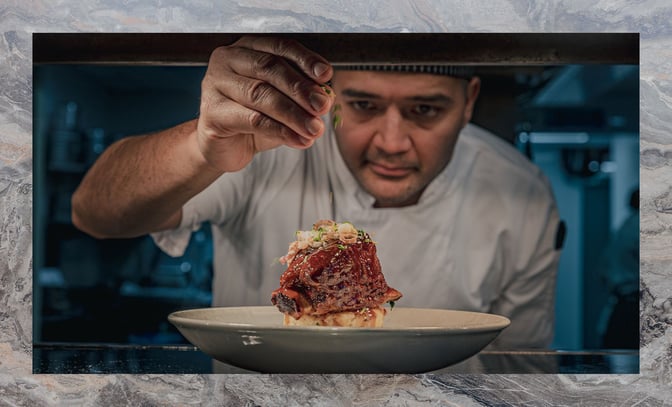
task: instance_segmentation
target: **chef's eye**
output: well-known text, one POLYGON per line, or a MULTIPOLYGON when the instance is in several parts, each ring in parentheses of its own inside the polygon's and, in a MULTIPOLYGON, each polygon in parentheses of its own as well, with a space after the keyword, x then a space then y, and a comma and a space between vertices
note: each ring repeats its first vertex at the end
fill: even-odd
POLYGON ((376 109, 376 105, 371 102, 367 100, 355 100, 348 103, 352 106, 353 110, 364 111, 372 111, 376 109))
POLYGON ((436 116, 440 113, 440 109, 432 105, 420 104, 421 105, 416 105, 412 107, 411 111, 414 115, 423 117, 427 118, 431 118, 436 116))

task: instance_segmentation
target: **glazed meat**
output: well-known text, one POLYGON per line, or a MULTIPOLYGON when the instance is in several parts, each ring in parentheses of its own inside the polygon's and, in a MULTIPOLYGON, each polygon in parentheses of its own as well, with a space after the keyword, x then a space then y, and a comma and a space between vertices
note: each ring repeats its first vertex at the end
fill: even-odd
POLYGON ((378 308, 385 303, 395 301, 402 296, 400 292, 388 286, 382 273, 381 266, 377 256, 376 246, 367 233, 361 230, 357 231, 352 225, 343 226, 330 221, 322 221, 315 224, 311 234, 305 235, 306 232, 297 232, 297 241, 293 243, 285 260, 288 264, 287 269, 280 278, 280 287, 272 293, 271 301, 283 313, 297 319, 306 314, 316 316, 345 311, 359 311, 378 308), (300 233, 305 233, 302 241, 300 233))

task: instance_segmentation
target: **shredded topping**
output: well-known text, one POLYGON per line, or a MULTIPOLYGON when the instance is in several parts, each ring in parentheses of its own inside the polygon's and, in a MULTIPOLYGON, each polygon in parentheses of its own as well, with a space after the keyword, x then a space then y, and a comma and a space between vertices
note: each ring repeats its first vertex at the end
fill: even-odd
POLYGON ((296 233, 296 240, 290 243, 287 254, 279 259, 281 264, 289 264, 299 251, 311 248, 315 249, 333 244, 338 244, 342 246, 362 242, 372 242, 367 234, 362 230, 357 230, 352 223, 348 222, 337 223, 331 220, 320 220, 314 224, 312 230, 303 231, 299 229, 296 233))

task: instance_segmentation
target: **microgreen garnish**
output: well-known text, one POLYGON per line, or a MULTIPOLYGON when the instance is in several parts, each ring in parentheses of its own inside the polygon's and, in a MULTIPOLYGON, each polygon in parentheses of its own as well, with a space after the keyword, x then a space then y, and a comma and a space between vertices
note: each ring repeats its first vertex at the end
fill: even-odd
POLYGON ((314 241, 318 242, 321 241, 323 236, 324 230, 322 227, 319 227, 317 231, 317 235, 314 237, 314 241))
POLYGON ((341 105, 339 104, 335 104, 332 109, 332 124, 334 128, 340 127, 341 124, 342 126, 342 118, 339 112, 341 109, 341 105))
MULTIPOLYGON (((339 103, 333 105, 331 113, 332 113, 332 126, 335 128, 339 127, 342 123, 342 118, 340 114, 341 106, 339 103)), ((320 85, 326 94, 331 97, 335 97, 333 90, 331 88, 331 82, 327 82, 326 84, 320 85)))

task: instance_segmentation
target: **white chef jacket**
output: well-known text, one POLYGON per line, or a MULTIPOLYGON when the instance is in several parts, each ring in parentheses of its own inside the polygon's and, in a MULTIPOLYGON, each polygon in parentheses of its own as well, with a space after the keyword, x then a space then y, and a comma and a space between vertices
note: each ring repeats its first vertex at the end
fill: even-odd
POLYGON ((451 162, 427 187, 416 205, 400 208, 373 208, 374 198, 361 188, 341 157, 332 131, 328 131, 308 151, 283 147, 257 154, 249 166, 239 172, 225 174, 184 205, 181 224, 177 230, 152 234, 155 241, 168 255, 179 256, 184 252, 192 232, 207 221, 211 222, 214 250, 213 306, 270 305, 271 292, 279 286, 279 278, 285 268, 276 260, 285 254, 297 230, 309 230, 318 219, 332 219, 338 222, 348 221, 372 234, 387 284, 404 293, 396 306, 466 310, 504 315, 513 322, 494 342, 501 347, 546 347, 553 338, 556 271, 560 252, 555 248, 559 222, 558 213, 550 185, 540 170, 508 143, 473 125, 468 125, 460 134, 451 162))

